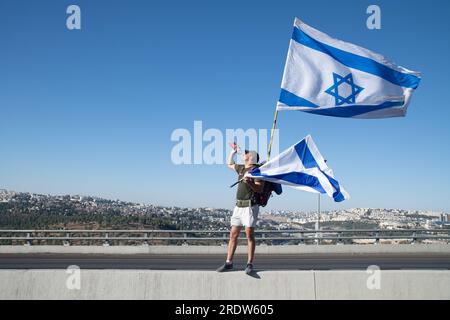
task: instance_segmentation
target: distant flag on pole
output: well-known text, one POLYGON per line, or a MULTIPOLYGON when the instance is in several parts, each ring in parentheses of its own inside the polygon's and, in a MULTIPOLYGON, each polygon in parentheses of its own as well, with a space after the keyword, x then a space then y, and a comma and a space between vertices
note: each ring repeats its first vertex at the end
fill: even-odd
POLYGON ((386 60, 383 56, 358 46, 335 39, 307 25, 296 18, 294 24, 294 30, 290 44, 281 87, 281 93, 277 106, 277 110, 297 110, 319 115, 352 118, 365 118, 369 119, 405 116, 413 93, 420 83, 420 73, 408 70, 386 60))
POLYGON ((259 167, 246 174, 247 177, 254 178, 277 183, 290 186, 296 189, 316 193, 325 193, 334 199, 334 201, 339 202, 350 198, 349 195, 334 177, 333 172, 327 165, 324 159, 317 148, 311 136, 309 135, 293 146, 282 152, 278 156, 259 167))

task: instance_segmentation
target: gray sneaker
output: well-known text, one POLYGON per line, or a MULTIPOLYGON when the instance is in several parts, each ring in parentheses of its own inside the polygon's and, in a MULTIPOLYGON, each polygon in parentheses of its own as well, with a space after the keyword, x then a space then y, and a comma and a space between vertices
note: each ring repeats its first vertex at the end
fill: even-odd
POLYGON ((252 263, 248 263, 245 269, 245 273, 248 275, 250 275, 253 271, 253 265, 252 263))
POLYGON ((216 271, 219 272, 224 272, 229 271, 233 269, 233 263, 227 263, 226 261, 226 263, 219 267, 216 271))

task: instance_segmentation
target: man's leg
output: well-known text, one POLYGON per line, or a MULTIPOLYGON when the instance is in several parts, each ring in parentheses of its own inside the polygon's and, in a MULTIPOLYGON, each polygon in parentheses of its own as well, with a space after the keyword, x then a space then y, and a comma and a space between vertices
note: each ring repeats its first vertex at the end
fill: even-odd
POLYGON ((238 238, 241 230, 241 226, 232 226, 230 232, 230 239, 228 245, 227 255, 227 259, 224 265, 220 266, 216 271, 218 272, 222 272, 229 271, 233 269, 233 264, 232 262, 237 245, 238 238))
POLYGON ((227 261, 228 262, 232 262, 234 255, 235 251, 237 247, 238 238, 241 230, 241 227, 239 226, 232 226, 230 232, 230 237, 228 246, 227 261))
POLYGON ((248 244, 248 264, 252 264, 253 262, 254 255, 255 249, 255 243, 254 228, 252 227, 246 227, 245 230, 246 235, 248 244))

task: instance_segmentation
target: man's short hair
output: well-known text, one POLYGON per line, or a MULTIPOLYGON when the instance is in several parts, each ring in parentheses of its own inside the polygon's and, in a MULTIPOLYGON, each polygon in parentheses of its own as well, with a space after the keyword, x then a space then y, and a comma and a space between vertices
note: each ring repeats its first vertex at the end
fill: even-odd
POLYGON ((256 160, 256 162, 252 164, 256 164, 259 163, 259 154, 255 151, 253 151, 245 150, 245 154, 250 154, 251 159, 256 160))

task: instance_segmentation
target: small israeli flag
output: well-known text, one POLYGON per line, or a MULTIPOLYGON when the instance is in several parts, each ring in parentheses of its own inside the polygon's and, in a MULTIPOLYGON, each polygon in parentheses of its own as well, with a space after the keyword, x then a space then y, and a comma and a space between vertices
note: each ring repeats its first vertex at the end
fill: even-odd
POLYGON ((281 87, 281 93, 277 106, 277 110, 298 110, 314 114, 338 117, 359 118, 383 118, 405 116, 412 94, 419 84, 420 80, 420 73, 408 70, 388 61, 382 56, 361 47, 335 39, 307 25, 296 18, 294 24, 294 30, 290 44, 281 87))
POLYGON ((316 193, 325 193, 334 199, 334 201, 339 202, 350 198, 349 195, 334 177, 332 170, 327 165, 324 159, 317 148, 311 136, 309 135, 293 146, 282 152, 278 156, 259 167, 246 174, 247 177, 268 181, 290 186, 296 189, 316 193))

